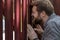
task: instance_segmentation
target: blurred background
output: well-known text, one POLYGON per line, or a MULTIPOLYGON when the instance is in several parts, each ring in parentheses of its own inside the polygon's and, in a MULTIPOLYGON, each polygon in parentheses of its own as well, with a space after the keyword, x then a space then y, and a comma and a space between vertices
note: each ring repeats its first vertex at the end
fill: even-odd
MULTIPOLYGON (((32 25, 32 24, 31 13, 32 12, 31 9, 32 8, 30 4, 31 4, 31 2, 37 1, 35 0, 0 0, 0 40, 28 40, 27 33, 27 25, 26 27, 27 23, 30 24, 33 26, 35 25, 32 25)), ((60 0, 50 0, 52 3, 54 7, 55 13, 58 15, 60 15, 60 0)), ((41 39, 41 36, 38 37, 41 39)), ((40 25, 42 26, 42 24, 40 25)), ((42 27, 42 28, 43 28, 44 27, 42 27)), ((39 34, 38 33, 38 35, 39 35, 39 34)))

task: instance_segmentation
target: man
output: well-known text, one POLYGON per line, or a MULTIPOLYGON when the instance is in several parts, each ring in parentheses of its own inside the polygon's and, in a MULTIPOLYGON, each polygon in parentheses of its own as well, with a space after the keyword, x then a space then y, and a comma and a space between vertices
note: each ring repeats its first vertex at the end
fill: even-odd
POLYGON ((42 32, 43 32, 42 37, 42 39, 40 40, 60 40, 60 16, 56 15, 54 12, 54 8, 50 1, 48 0, 39 0, 41 1, 37 1, 32 4, 32 16, 34 17, 33 20, 34 23, 37 19, 38 21, 36 22, 42 21, 43 22, 44 30, 44 32, 42 29, 40 25, 38 25, 38 28, 33 29, 31 25, 28 24, 27 27, 28 31, 27 29, 28 33, 27 33, 29 38, 33 40, 39 40, 39 38, 38 38, 36 33, 34 32, 37 31, 39 31, 41 33, 42 32), (40 29, 41 30, 39 30, 39 29, 40 29), (34 31, 34 30, 35 30, 36 31, 34 31))

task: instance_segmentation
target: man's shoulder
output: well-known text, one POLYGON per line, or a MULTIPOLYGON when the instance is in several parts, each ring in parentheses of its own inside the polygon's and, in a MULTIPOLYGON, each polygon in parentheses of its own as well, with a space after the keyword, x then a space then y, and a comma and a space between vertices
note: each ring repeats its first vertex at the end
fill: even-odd
POLYGON ((60 28, 60 16, 55 16, 55 17, 48 20, 45 25, 45 28, 56 28, 56 27, 60 28))
POLYGON ((49 20, 47 23, 48 24, 50 24, 55 23, 60 25, 60 16, 58 16, 54 17, 54 18, 49 20))

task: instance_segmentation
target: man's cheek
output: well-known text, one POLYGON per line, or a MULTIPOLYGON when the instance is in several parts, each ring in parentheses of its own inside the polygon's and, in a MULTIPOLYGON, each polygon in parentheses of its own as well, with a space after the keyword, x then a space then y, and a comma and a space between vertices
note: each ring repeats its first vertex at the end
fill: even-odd
POLYGON ((33 18, 32 21, 33 24, 35 22, 35 18, 33 18))

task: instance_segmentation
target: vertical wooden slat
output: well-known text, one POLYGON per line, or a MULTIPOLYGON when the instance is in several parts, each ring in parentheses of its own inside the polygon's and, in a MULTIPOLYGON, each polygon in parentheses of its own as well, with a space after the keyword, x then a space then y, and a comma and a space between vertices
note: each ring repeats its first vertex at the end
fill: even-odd
POLYGON ((20 33, 20 0, 15 0, 15 40, 21 40, 20 33))
POLYGON ((27 0, 23 0, 22 3, 23 3, 22 6, 22 21, 23 19, 22 24, 22 28, 23 32, 22 30, 23 38, 23 40, 27 40, 27 31, 26 33, 27 29, 27 25, 26 27, 27 23, 27 18, 26 20, 27 16, 27 0))
POLYGON ((0 0, 0 40, 2 40, 2 20, 3 8, 2 0, 0 0))
POLYGON ((5 21, 5 26, 6 30, 5 28, 5 33, 6 37, 5 35, 5 40, 13 40, 13 29, 12 31, 13 23, 13 2, 12 1, 14 0, 5 0, 4 11, 5 11, 4 14, 6 23, 5 21))
POLYGON ((32 22, 31 14, 32 10, 32 8, 31 4, 32 0, 28 0, 28 24, 31 24, 32 22))

